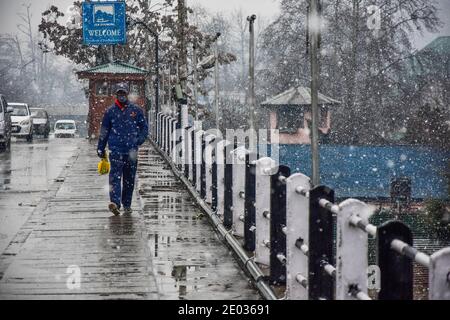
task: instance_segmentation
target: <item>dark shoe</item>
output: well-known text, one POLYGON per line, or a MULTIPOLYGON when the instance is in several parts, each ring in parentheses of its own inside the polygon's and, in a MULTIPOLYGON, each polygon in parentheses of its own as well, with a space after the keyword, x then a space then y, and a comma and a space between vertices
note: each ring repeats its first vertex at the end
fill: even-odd
POLYGON ((109 206, 109 210, 116 216, 120 215, 120 211, 118 207, 115 203, 110 203, 109 206))
POLYGON ((124 208, 124 214, 131 215, 133 211, 131 208, 124 208))

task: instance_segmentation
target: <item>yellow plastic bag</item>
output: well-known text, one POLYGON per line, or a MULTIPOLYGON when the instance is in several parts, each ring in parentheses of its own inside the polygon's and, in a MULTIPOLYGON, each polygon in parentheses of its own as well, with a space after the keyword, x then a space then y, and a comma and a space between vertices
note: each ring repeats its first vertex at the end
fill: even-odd
POLYGON ((98 172, 100 175, 104 175, 109 173, 110 171, 110 164, 107 156, 106 154, 105 158, 102 158, 100 162, 98 164, 98 172))

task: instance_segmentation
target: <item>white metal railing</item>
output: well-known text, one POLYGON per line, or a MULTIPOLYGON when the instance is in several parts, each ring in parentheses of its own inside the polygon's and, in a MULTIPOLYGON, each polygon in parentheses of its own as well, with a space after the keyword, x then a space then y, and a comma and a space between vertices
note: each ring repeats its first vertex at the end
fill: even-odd
POLYGON ((251 272, 266 297, 274 297, 262 280, 261 272, 257 267, 264 265, 270 268, 270 277, 273 282, 286 285, 286 298, 295 300, 312 299, 369 300, 368 292, 368 237, 377 238, 377 253, 380 273, 376 279, 381 279, 379 299, 411 299, 413 282, 412 263, 416 262, 429 270, 429 299, 450 299, 450 248, 445 248, 430 256, 414 248, 410 228, 398 221, 390 221, 380 226, 375 226, 368 221, 375 209, 362 201, 350 199, 338 204, 334 202, 334 191, 324 186, 312 187, 310 178, 302 174, 282 175, 273 159, 264 157, 251 161, 247 160, 249 152, 242 145, 234 149, 231 142, 219 139, 215 136, 194 128, 182 128, 182 133, 176 133, 177 120, 159 113, 155 118, 157 122, 153 139, 156 145, 182 170, 190 189, 199 197, 204 210, 210 210, 211 204, 215 205, 212 218, 227 240, 233 246, 238 243, 245 248, 253 248, 253 257, 245 258, 241 248, 235 248, 251 272), (226 183, 227 160, 232 162, 232 180, 226 183), (226 221, 231 221, 231 230, 222 229, 226 221), (249 174, 254 174, 254 179, 248 180, 249 174), (226 193, 230 191, 232 196, 227 198, 226 193), (251 190, 250 194, 246 194, 246 190, 251 190))

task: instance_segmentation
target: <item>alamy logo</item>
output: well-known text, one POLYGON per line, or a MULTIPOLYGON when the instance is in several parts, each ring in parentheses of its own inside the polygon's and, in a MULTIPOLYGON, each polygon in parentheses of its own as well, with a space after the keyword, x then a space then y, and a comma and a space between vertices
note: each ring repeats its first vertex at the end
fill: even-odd
POLYGON ((367 19, 367 26, 369 30, 372 30, 374 36, 377 37, 379 36, 379 32, 381 29, 381 17, 382 11, 381 13, 381 8, 375 5, 371 5, 367 7, 368 18, 367 19))
MULTIPOLYGON (((185 165, 191 163, 197 165, 204 163, 207 165, 212 165, 214 160, 216 164, 245 164, 248 150, 258 150, 258 152, 249 152, 249 162, 256 161, 259 154, 259 158, 271 157, 275 164, 271 168, 270 172, 277 170, 279 161, 279 131, 276 129, 261 129, 257 130, 251 129, 247 130, 239 129, 226 129, 225 137, 220 130, 212 129, 203 132, 197 131, 192 138, 192 127, 188 134, 182 129, 178 128, 173 130, 168 127, 167 131, 171 130, 170 141, 166 141, 167 145, 164 148, 171 148, 172 160, 178 165, 185 165), (196 152, 192 152, 192 145, 197 145, 196 152), (204 142, 204 152, 201 146, 204 142), (220 155, 215 153, 220 149, 220 155), (238 144, 229 143, 231 140, 238 144), (244 148, 247 144, 248 148, 244 148)), ((166 123, 164 127, 169 125, 166 123)))
POLYGON ((368 281, 367 286, 368 284, 368 289, 373 290, 377 290, 375 291, 379 292, 381 288, 381 272, 379 266, 375 265, 370 265, 367 270, 368 277, 368 281))
POLYGON ((114 5, 95 5, 93 11, 94 19, 94 23, 97 25, 111 25, 115 23, 115 18, 114 5))
POLYGON ((66 281, 66 285, 69 290, 76 290, 81 288, 81 271, 80 267, 76 265, 72 265, 67 268, 66 273, 66 274, 70 274, 69 275, 66 281))

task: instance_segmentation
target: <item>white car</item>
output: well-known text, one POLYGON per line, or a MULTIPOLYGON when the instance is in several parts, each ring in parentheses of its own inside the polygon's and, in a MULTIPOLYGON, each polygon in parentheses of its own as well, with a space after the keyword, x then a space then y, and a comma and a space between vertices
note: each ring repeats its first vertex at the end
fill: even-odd
POLYGON ((54 134, 56 138, 60 138, 67 137, 75 138, 76 132, 77 131, 76 124, 74 120, 58 120, 55 124, 54 130, 54 134))
POLYGON ((8 103, 9 107, 13 108, 13 112, 11 113, 12 131, 12 136, 26 138, 29 143, 33 140, 33 121, 30 110, 28 104, 24 103, 8 103))
POLYGON ((33 120, 33 129, 34 135, 39 134, 43 135, 47 139, 51 130, 50 126, 50 122, 48 114, 44 109, 40 108, 30 108, 33 120))

